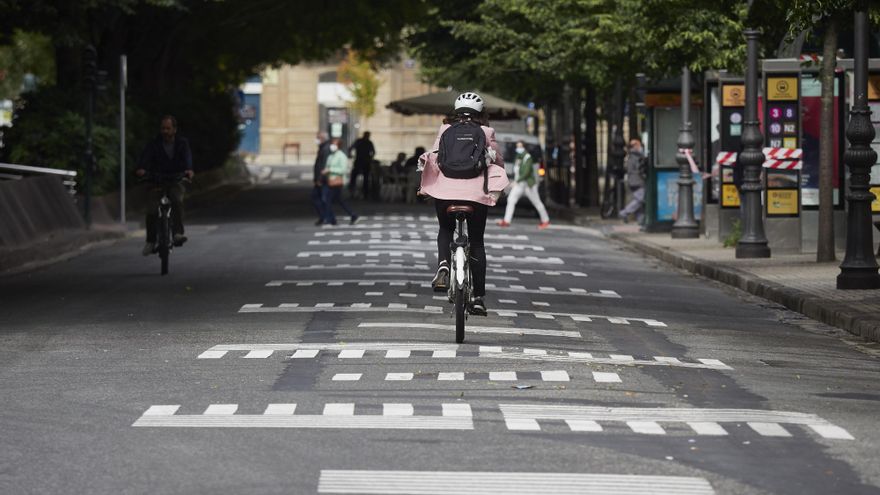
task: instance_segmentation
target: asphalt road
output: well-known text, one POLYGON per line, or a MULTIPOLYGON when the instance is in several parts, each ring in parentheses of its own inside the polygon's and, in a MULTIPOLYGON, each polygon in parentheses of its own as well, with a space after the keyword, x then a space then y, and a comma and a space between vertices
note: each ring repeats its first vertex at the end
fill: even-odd
POLYGON ((489 317, 470 317, 466 343, 454 345, 450 306, 427 287, 436 261, 432 209, 426 205, 354 203, 363 220, 355 227, 317 228, 307 201, 307 170, 277 171, 256 187, 190 216, 188 245, 173 252, 170 275, 160 278, 157 258, 140 257, 141 240, 132 239, 37 271, 0 278, 0 493, 175 493, 618 494, 880 494, 879 357, 840 332, 734 290, 669 269, 604 238, 598 230, 561 225, 539 232, 536 219, 521 211, 510 229, 489 226, 489 317))

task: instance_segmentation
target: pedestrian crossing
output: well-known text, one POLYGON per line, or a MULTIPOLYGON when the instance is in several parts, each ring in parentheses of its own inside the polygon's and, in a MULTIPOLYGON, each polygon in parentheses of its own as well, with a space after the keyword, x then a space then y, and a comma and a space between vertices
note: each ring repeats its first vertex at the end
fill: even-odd
MULTIPOLYGON (((320 238, 331 237, 347 237, 370 236, 374 238, 388 237, 389 238, 403 238, 403 237, 433 241, 436 241, 436 232, 431 233, 423 232, 416 232, 401 230, 389 230, 373 232, 369 231, 343 231, 336 230, 332 231, 320 231, 314 233, 314 237, 320 238)), ((486 233, 483 238, 488 240, 527 241, 530 239, 528 235, 520 234, 498 234, 486 233)))
MULTIPOLYGON (((479 381, 502 382, 532 381, 551 382, 569 382, 573 380, 572 376, 565 370, 511 371, 498 370, 494 371, 430 371, 408 372, 392 372, 384 373, 384 381, 419 381, 423 380, 436 381, 479 381)), ((617 373, 611 372, 591 372, 587 378, 599 383, 621 383, 622 381, 617 373)), ((363 378, 370 376, 369 369, 357 372, 337 373, 332 376, 331 381, 359 381, 363 378)))
MULTIPOLYGON (((351 246, 351 245, 376 247, 395 246, 405 246, 411 248, 417 248, 421 247, 427 250, 433 250, 437 249, 435 240, 413 240, 391 239, 372 239, 363 239, 341 240, 337 239, 327 240, 311 240, 306 243, 310 246, 351 246)), ((490 249, 521 251, 526 251, 545 252, 544 246, 488 242, 483 244, 490 249)))
POLYGON ((412 404, 382 404, 381 414, 355 414, 356 407, 355 403, 327 403, 320 414, 297 414, 297 403, 268 404, 263 414, 238 414, 238 404, 211 404, 200 414, 177 414, 181 405, 152 405, 133 423, 132 427, 221 428, 293 428, 354 429, 421 430, 474 430, 472 411, 469 404, 459 403, 442 403, 440 414, 416 414, 412 404))
POLYGON ((693 434, 704 436, 725 436, 729 433, 720 423, 731 423, 734 428, 739 424, 747 424, 757 435, 772 437, 789 437, 793 435, 780 424, 800 425, 807 428, 824 439, 847 440, 855 439, 847 431, 813 414, 794 412, 745 409, 657 408, 555 405, 499 404, 508 430, 525 431, 542 431, 541 421, 563 421, 573 432, 599 432, 604 429, 599 422, 622 422, 634 433, 654 435, 664 435, 668 433, 660 423, 683 424, 690 428, 693 434))
POLYGON ((317 490, 318 494, 385 494, 462 495, 580 495, 591 494, 614 495, 713 495, 715 491, 706 479, 698 477, 621 474, 602 474, 546 472, 429 471, 330 470, 321 470, 317 490))
MULTIPOLYGON (((796 412, 743 409, 666 408, 579 406, 547 404, 501 404, 484 412, 483 422, 492 422, 499 411, 506 429, 521 432, 543 431, 542 423, 562 422, 570 432, 597 433, 605 431, 606 427, 624 427, 631 433, 642 435, 666 435, 674 428, 687 428, 686 434, 717 437, 729 435, 728 429, 744 424, 755 434, 762 437, 790 438, 794 435, 782 425, 801 427, 826 440, 855 440, 848 431, 814 414, 796 412)), ((469 402, 440 403, 440 415, 436 414, 436 407, 403 403, 365 404, 345 403, 326 403, 321 413, 303 414, 297 412, 297 403, 269 403, 262 413, 239 413, 239 404, 210 404, 199 414, 179 414, 180 404, 152 405, 133 423, 132 427, 245 428, 395 429, 442 430, 475 430, 474 415, 469 402)), ((391 379, 405 379, 398 376, 391 379)))
POLYGON ((423 306, 416 305, 411 307, 404 303, 389 303, 385 305, 366 302, 343 305, 329 302, 316 304, 312 306, 302 306, 298 303, 285 303, 272 307, 267 307, 260 303, 246 304, 239 309, 238 313, 309 313, 352 312, 378 312, 385 313, 389 312, 429 314, 443 314, 443 307, 427 305, 423 306))
MULTIPOLYGON (((362 278, 364 279, 301 279, 273 280, 267 283, 266 287, 281 287, 285 285, 291 285, 299 287, 308 287, 316 285, 326 285, 332 287, 337 287, 347 285, 370 286, 380 285, 399 286, 413 285, 423 288, 431 288, 431 281, 417 281, 402 279, 362 278)), ((541 286, 537 288, 528 288, 523 285, 513 284, 506 286, 500 286, 493 283, 487 283, 486 288, 496 292, 518 293, 562 296, 573 296, 607 298, 618 299, 622 297, 614 290, 599 290, 594 292, 578 287, 558 289, 550 286, 541 286)))

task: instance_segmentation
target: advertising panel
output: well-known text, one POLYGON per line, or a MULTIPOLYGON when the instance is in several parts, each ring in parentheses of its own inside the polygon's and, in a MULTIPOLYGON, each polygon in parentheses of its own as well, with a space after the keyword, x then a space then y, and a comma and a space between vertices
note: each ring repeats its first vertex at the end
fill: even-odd
MULTIPOLYGON (((801 108, 803 163, 802 176, 802 198, 803 206, 809 208, 817 208, 819 201, 819 171, 821 113, 821 83, 817 74, 803 74, 801 81, 801 108)), ((836 131, 833 137, 834 148, 833 155, 833 188, 834 204, 841 207, 844 199, 840 193, 840 185, 842 181, 842 153, 841 144, 844 139, 844 131, 840 91, 842 84, 842 74, 835 79, 833 119, 833 127, 836 131)))

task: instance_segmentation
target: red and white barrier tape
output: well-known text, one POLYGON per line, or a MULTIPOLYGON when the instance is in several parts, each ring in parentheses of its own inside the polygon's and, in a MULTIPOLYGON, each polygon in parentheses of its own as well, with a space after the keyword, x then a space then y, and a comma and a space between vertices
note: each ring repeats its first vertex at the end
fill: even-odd
POLYGON ((782 160, 773 159, 767 160, 762 164, 764 168, 780 169, 789 170, 801 170, 803 163, 801 160, 782 160))
POLYGON ((802 156, 802 149, 798 148, 794 149, 788 148, 776 148, 768 147, 762 149, 767 160, 773 159, 780 160, 789 160, 800 159, 802 156))
POLYGON ((716 158, 716 163, 720 165, 726 165, 731 166, 735 165, 737 158, 738 153, 734 152, 719 152, 716 158))

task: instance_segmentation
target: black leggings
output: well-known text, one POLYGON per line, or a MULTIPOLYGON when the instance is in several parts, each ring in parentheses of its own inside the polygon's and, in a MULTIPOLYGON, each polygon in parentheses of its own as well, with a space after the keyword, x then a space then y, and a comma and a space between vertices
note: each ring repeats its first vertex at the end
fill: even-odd
POLYGON ((486 254, 484 244, 484 234, 487 220, 488 206, 483 204, 467 201, 458 201, 435 199, 435 207, 439 225, 439 230, 437 238, 438 252, 438 263, 442 261, 450 262, 450 245, 453 240, 456 224, 454 216, 446 214, 447 207, 453 205, 467 205, 472 206, 474 210, 467 222, 468 234, 470 249, 470 263, 474 286, 474 296, 481 297, 485 296, 486 265, 486 254))

